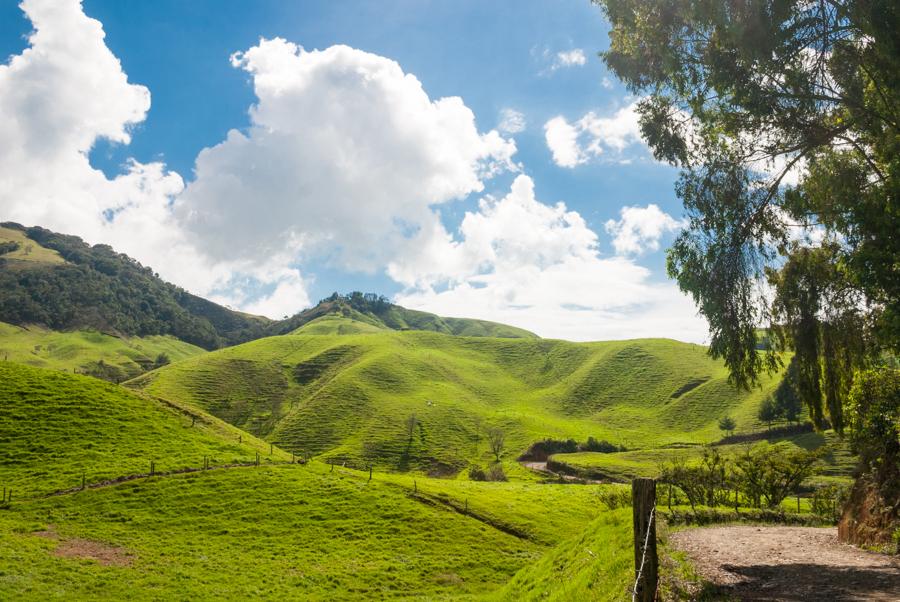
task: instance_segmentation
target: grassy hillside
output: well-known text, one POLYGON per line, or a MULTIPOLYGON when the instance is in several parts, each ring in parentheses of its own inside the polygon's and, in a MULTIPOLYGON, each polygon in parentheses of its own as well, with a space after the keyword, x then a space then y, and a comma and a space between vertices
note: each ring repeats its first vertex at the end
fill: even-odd
POLYGON ((94 331, 57 332, 36 326, 22 327, 0 322, 0 360, 27 364, 33 366, 101 375, 112 381, 132 378, 153 367, 162 353, 170 361, 176 361, 206 352, 200 348, 170 336, 118 337, 94 331))
POLYGON ((27 237, 24 231, 13 228, 0 226, 0 258, 6 266, 13 269, 32 267, 42 264, 49 265, 62 264, 66 262, 57 251, 45 247, 27 237))
POLYGON ((187 410, 152 399, 96 379, 0 361, 0 486, 13 489, 17 498, 32 496, 81 485, 83 474, 88 484, 127 475, 149 472, 149 461, 154 461, 159 472, 202 466, 204 456, 209 456, 211 465, 253 461, 259 451, 265 461, 290 459, 290 455, 275 449, 273 457, 269 455, 269 445, 202 412, 187 410))
POLYGON ((424 332, 362 331, 358 323, 330 318, 324 334, 299 334, 267 338, 189 359, 142 376, 128 384, 157 395, 194 404, 227 421, 290 450, 304 450, 360 466, 372 461, 382 468, 453 473, 470 463, 490 460, 485 431, 494 426, 506 432, 506 459, 513 459, 532 442, 547 437, 606 439, 630 447, 656 447, 677 442, 700 443, 720 439, 717 419, 727 412, 736 418, 739 432, 759 428, 754 415, 762 398, 775 386, 776 379, 765 380, 762 388, 747 392, 737 391, 726 382, 726 369, 708 358, 704 347, 662 339, 578 344, 563 341, 463 337, 424 332), (412 437, 406 424, 415 415, 412 437), (332 334, 344 328, 353 334, 332 334))
POLYGON ((265 318, 236 312, 191 294, 160 279, 154 271, 106 245, 88 245, 78 237, 59 234, 37 227, 26 228, 18 224, 7 222, 0 225, 0 252, 11 242, 16 249, 0 254, 0 321, 19 325, 39 324, 57 330, 91 329, 131 336, 169 335, 207 349, 242 342, 263 336, 271 321, 265 318))
MULTIPOLYGON (((517 483, 460 483, 419 478, 415 494, 406 483, 367 479, 366 474, 316 463, 243 469, 156 478, 20 504, 0 514, 0 597, 33 600, 53 598, 206 599, 267 599, 342 600, 384 598, 470 599, 497 592, 516 572, 529 570, 545 553, 564 543, 605 512, 596 500, 598 487, 541 486, 517 483), (531 533, 527 525, 541 525, 531 533)), ((606 522, 628 532, 629 517, 612 513, 606 522)), ((628 566, 616 578, 628 579, 628 566)))
POLYGON ((268 445, 201 412, 195 422, 183 409, 95 379, 0 361, 0 485, 14 492, 12 504, 0 504, 0 599, 296 599, 321 600, 395 597, 461 599, 491 594, 604 512, 598 495, 602 488, 519 483, 478 483, 379 473, 370 481, 367 473, 315 462, 304 465, 268 463, 290 457, 277 449, 270 459, 268 445), (258 451, 264 453, 262 466, 154 476, 47 498, 47 493, 80 485, 83 470, 89 484, 146 471, 152 458, 160 472, 198 465, 208 455, 214 465, 252 460, 258 451))
POLYGON ((336 293, 321 301, 315 306, 273 325, 266 330, 268 334, 277 335, 295 332, 314 321, 339 318, 352 321, 358 325, 365 324, 378 329, 403 331, 408 330, 422 330, 454 335, 503 338, 539 338, 534 333, 518 328, 494 322, 464 318, 448 318, 425 312, 407 309, 391 303, 384 297, 369 293, 354 292, 347 295, 340 295, 336 293))
POLYGON ((630 599, 629 588, 633 586, 634 570, 634 555, 632 537, 631 508, 605 512, 589 524, 585 530, 547 553, 538 561, 523 569, 498 592, 491 596, 491 600, 501 600, 511 602, 542 600, 565 602, 572 600, 586 601, 620 601, 630 599))

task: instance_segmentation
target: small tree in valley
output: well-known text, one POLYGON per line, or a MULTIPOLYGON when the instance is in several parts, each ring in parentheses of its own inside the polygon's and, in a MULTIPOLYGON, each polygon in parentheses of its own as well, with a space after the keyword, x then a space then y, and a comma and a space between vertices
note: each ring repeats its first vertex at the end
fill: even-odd
POLYGON ((770 430, 772 423, 776 421, 779 417, 779 409, 776 404, 774 399, 770 396, 765 398, 760 407, 757 416, 760 421, 765 423, 770 430))
POLYGON ((736 423, 734 419, 727 415, 719 419, 718 425, 720 430, 725 431, 728 436, 731 436, 736 428, 736 423))
POLYGON ((494 427, 487 432, 490 449, 495 457, 496 461, 499 462, 505 446, 505 434, 502 429, 494 427))

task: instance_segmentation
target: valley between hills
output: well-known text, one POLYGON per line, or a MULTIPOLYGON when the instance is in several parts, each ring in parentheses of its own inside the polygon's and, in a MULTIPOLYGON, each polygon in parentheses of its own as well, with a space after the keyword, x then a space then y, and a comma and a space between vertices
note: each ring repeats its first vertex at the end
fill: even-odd
MULTIPOLYGON (((334 295, 302 314, 277 323, 191 299, 120 254, 32 228, 30 259, 3 258, 0 343, 0 483, 4 492, 0 522, 0 597, 21 599, 180 598, 354 599, 391 598, 522 600, 621 599, 634 576, 627 482, 638 476, 658 476, 668 461, 697 462, 709 448, 731 458, 756 445, 789 452, 824 451, 798 498, 787 498, 775 511, 805 525, 829 522, 811 511, 814 490, 849 483, 855 461, 843 439, 803 427, 804 416, 772 430, 758 418, 760 405, 783 385, 780 372, 747 391, 729 385, 726 371, 702 346, 661 339, 577 343, 542 339, 527 331, 489 322, 445 318, 407 310, 375 295, 334 295), (47 288, 66 291, 65 321, 40 320, 47 288), (118 292, 95 312, 97 286, 118 292), (533 471, 524 460, 537 458, 548 472, 533 471), (735 422, 734 434, 720 428, 725 415, 735 422)), ((672 512, 683 515, 691 506, 676 492, 672 512)), ((6 224, 6 236, 26 236, 30 230, 6 224)), ((688 573, 674 565, 668 569, 678 584, 688 573)), ((748 516, 761 515, 742 501, 748 516)))

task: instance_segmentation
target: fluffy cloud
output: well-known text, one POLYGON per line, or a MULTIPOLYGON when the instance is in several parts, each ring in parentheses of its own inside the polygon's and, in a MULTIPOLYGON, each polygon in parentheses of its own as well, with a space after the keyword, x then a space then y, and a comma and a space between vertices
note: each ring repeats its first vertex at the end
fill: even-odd
POLYGON ((554 162, 559 166, 571 168, 584 162, 588 159, 580 146, 578 140, 580 133, 578 129, 574 127, 562 116, 556 116, 544 124, 545 138, 548 147, 551 151, 554 162))
POLYGON ((239 265, 219 263, 196 248, 171 211, 172 203, 184 188, 182 178, 159 162, 143 163, 130 159, 121 173, 110 179, 89 164, 89 153, 99 139, 128 145, 133 127, 144 120, 152 102, 148 88, 129 82, 119 61, 106 46, 101 23, 84 15, 80 1, 26 0, 20 6, 33 24, 28 47, 0 68, 0 134, 0 208, 3 218, 78 235, 93 243, 105 242, 155 268, 166 278, 203 295, 235 277, 256 278, 253 271, 242 274, 239 265))
POLYGON ((343 46, 310 53, 282 40, 267 40, 232 59, 234 66, 250 72, 259 101, 251 110, 252 126, 246 133, 231 131, 222 143, 199 153, 195 181, 185 190, 183 179, 159 162, 145 164, 132 160, 112 179, 90 165, 89 152, 100 138, 127 145, 133 127, 144 120, 151 104, 148 88, 130 83, 119 61, 105 45, 102 24, 84 14, 80 1, 25 0, 21 7, 34 26, 27 49, 0 69, 0 131, 0 209, 4 218, 79 235, 91 242, 105 242, 157 269, 164 277, 195 292, 242 308, 280 316, 308 305, 303 278, 295 266, 299 257, 328 254, 351 269, 377 269, 413 239, 420 241, 436 218, 431 207, 482 189, 482 180, 506 169, 517 169, 511 160, 516 145, 496 132, 478 133, 472 113, 458 97, 430 100, 415 77, 404 73, 395 62, 343 46))
POLYGON ((578 48, 567 51, 561 51, 556 54, 553 66, 553 69, 565 68, 578 66, 582 66, 586 64, 586 57, 584 51, 581 49, 578 48))
MULTIPOLYGON (((251 77, 258 101, 251 109, 251 126, 245 131, 232 130, 220 144, 202 151, 196 161, 196 179, 187 185, 162 163, 131 161, 112 179, 90 166, 89 153, 99 139, 128 145, 133 128, 145 119, 151 100, 147 88, 130 82, 117 58, 106 48, 102 24, 84 15, 79 0, 25 0, 21 6, 34 25, 28 48, 0 69, 0 213, 5 218, 79 235, 91 242, 105 242, 157 269, 166 278, 220 302, 278 318, 309 304, 306 282, 296 265, 314 256, 351 270, 383 270, 406 287, 397 302, 441 313, 499 320, 537 330, 540 334, 581 340, 651 335, 700 341, 706 328, 687 299, 669 284, 653 284, 650 271, 624 256, 605 258, 598 253, 598 237, 576 211, 537 201, 530 177, 517 176, 507 196, 482 198, 478 210, 467 213, 455 234, 445 230, 438 206, 483 190, 485 180, 502 171, 516 171, 515 144, 495 131, 478 132, 473 114, 458 97, 430 99, 416 78, 388 59, 343 46, 310 52, 283 40, 264 40, 231 60, 251 77)), ((604 119, 590 113, 573 125, 560 118, 546 131, 560 150, 557 163, 573 166, 603 152, 625 150, 636 137, 621 112, 604 119)), ((630 225, 624 213, 619 228, 644 248, 654 244, 654 230, 630 225)), ((510 112, 501 120, 506 134, 524 126, 520 114, 510 112)))
POLYGON ((598 238, 578 213, 568 210, 563 204, 547 205, 536 200, 532 179, 523 175, 517 176, 508 195, 500 199, 484 198, 477 212, 468 212, 460 225, 458 240, 444 232, 435 248, 390 265, 391 276, 409 287, 396 298, 401 305, 453 316, 467 316, 504 322, 536 330, 541 336, 583 340, 662 336, 701 342, 707 332, 705 323, 697 315, 692 303, 671 284, 653 284, 649 270, 624 257, 601 258, 597 249, 598 238))
POLYGON ((190 229, 212 255, 227 261, 240 257, 261 263, 273 254, 287 251, 306 258, 325 255, 342 268, 374 271, 414 238, 421 238, 435 219, 432 207, 483 190, 483 180, 503 170, 516 169, 511 159, 517 147, 496 132, 478 133, 473 112, 457 97, 430 100, 419 81, 392 60, 344 46, 308 51, 283 39, 263 40, 256 46, 232 57, 233 65, 250 73, 258 100, 250 112, 252 125, 246 133, 232 130, 223 142, 199 153, 195 179, 180 198, 179 212, 190 229))
POLYGON ((515 134, 524 131, 526 127, 526 121, 523 113, 511 108, 503 108, 500 113, 500 120, 498 126, 498 131, 509 134, 515 134))
POLYGON ((671 217, 654 204, 650 204, 645 207, 631 206, 620 209, 620 220, 608 220, 605 225, 606 231, 614 237, 612 242, 617 254, 622 255, 630 254, 637 255, 647 251, 655 251, 659 249, 659 241, 664 234, 677 231, 684 227, 684 223, 671 217))
POLYGON ((557 165, 570 168, 602 156, 612 161, 629 161, 630 157, 625 156, 625 151, 633 145, 641 143, 641 137, 636 108, 637 101, 627 106, 619 109, 609 116, 601 116, 591 111, 572 124, 563 116, 554 117, 545 123, 545 140, 557 165))

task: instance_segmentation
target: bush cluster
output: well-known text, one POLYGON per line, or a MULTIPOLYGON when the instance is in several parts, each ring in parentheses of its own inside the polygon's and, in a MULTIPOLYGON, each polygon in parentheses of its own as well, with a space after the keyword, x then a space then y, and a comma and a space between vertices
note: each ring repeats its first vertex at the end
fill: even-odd
POLYGON ((501 463, 495 463, 488 466, 487 470, 478 465, 471 465, 468 474, 470 480, 475 481, 490 481, 503 482, 508 480, 501 463))
POLYGON ((591 436, 586 442, 580 443, 573 439, 560 440, 549 438, 531 444, 527 450, 519 459, 523 460, 544 461, 552 455, 562 453, 590 452, 611 453, 627 451, 626 447, 613 444, 605 440, 598 440, 591 436))
POLYGON ((775 508, 789 495, 796 490, 805 479, 811 475, 816 464, 827 451, 825 447, 813 451, 791 450, 766 444, 760 444, 732 457, 722 456, 715 448, 706 447, 699 462, 689 464, 682 459, 676 459, 662 467, 660 480, 682 490, 693 510, 697 506, 738 505, 738 494, 743 504, 758 508, 775 508))

